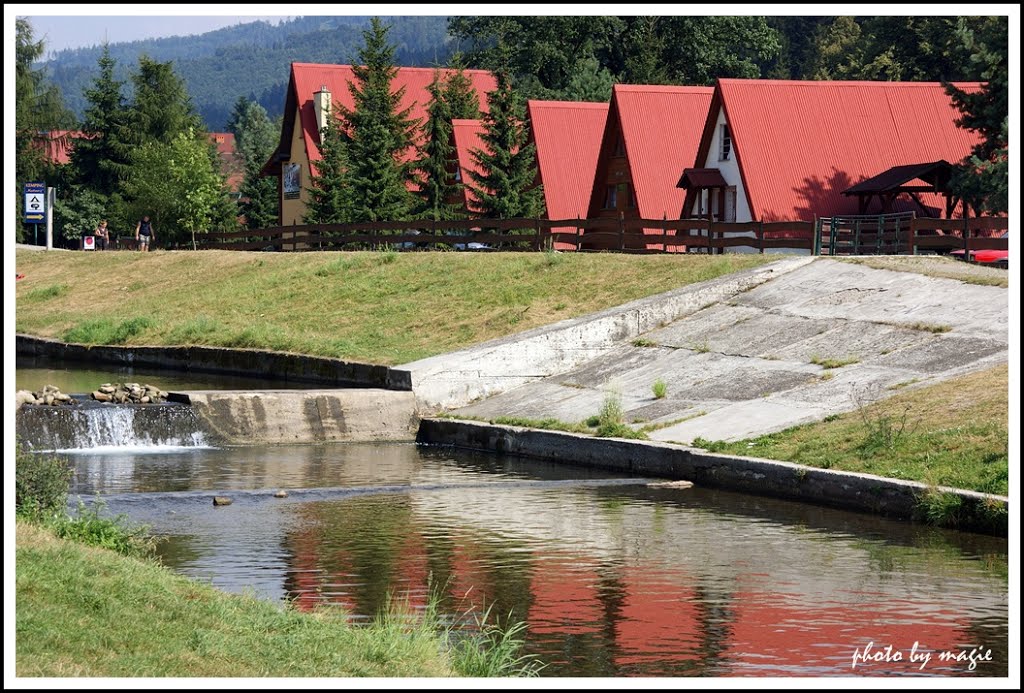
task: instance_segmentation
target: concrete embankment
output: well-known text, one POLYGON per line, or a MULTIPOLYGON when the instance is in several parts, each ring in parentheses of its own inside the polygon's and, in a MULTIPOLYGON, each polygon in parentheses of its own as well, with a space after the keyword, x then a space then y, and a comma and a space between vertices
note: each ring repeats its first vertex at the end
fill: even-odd
POLYGON ((781 260, 759 268, 738 272, 722 277, 631 302, 612 308, 494 340, 461 350, 424 359, 401 366, 403 370, 411 372, 418 403, 424 412, 459 407, 568 370, 601 356, 641 334, 667 324, 797 269, 813 261, 811 256, 781 260))
POLYGON ((166 369, 182 372, 198 372, 257 377, 263 379, 314 383, 320 386, 376 388, 407 391, 412 389, 410 372, 379 365, 344 361, 337 359, 263 350, 194 346, 96 346, 77 344, 19 334, 16 338, 17 353, 21 355, 50 357, 65 360, 109 365, 166 369))
POLYGON ((421 443, 448 445, 644 475, 689 480, 699 485, 806 502, 872 513, 900 519, 913 519, 920 515, 921 497, 937 491, 955 495, 959 500, 959 528, 1006 537, 1009 498, 864 474, 821 469, 791 463, 710 453, 678 445, 657 442, 601 438, 578 434, 497 425, 468 421, 428 418, 421 422, 417 439, 421 443))
POLYGON ((415 400, 413 392, 377 389, 343 389, 339 390, 216 391, 171 392, 168 399, 191 405, 205 429, 216 441, 229 444, 259 444, 414 440, 418 420, 415 409, 415 400))

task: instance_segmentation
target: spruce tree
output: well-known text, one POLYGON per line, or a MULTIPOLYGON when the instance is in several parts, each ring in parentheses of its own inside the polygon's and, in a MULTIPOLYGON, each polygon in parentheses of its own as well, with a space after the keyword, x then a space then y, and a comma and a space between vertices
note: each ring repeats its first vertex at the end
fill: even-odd
POLYGON ((451 61, 451 70, 445 82, 443 97, 448 106, 451 119, 480 119, 479 97, 470 78, 466 75, 462 55, 456 52, 451 61))
POLYGON ((243 96, 238 98, 226 128, 235 135, 236 151, 243 161, 244 177, 240 188, 239 213, 244 216, 247 228, 252 229, 269 227, 278 224, 278 191, 276 182, 273 178, 261 175, 262 168, 273 152, 277 143, 277 130, 261 105, 243 96))
POLYGON ((361 65, 353 67, 355 80, 348 85, 354 101, 354 108, 340 108, 348 138, 349 182, 351 186, 352 221, 404 220, 411 216, 414 200, 406 184, 413 180, 414 163, 403 164, 400 159, 414 143, 414 132, 420 123, 409 116, 412 107, 401 109, 400 104, 405 92, 404 87, 392 93, 390 84, 398 71, 394 64, 394 46, 388 43, 388 29, 375 17, 369 29, 363 32, 365 44, 358 54, 361 65))
POLYGON ((439 71, 435 71, 433 80, 428 89, 431 96, 426 127, 425 140, 417 165, 419 206, 417 212, 418 217, 438 221, 463 217, 461 207, 450 201, 460 195, 464 186, 454 180, 450 168, 455 150, 453 142, 450 104, 444 98, 443 87, 439 71))
POLYGON ((116 139, 126 124, 127 112, 122 93, 124 82, 114 79, 115 60, 110 55, 109 44, 105 43, 98 64, 100 71, 91 88, 84 91, 88 105, 85 110, 82 129, 86 137, 76 141, 71 156, 78 182, 99 194, 108 196, 117 191, 119 184, 118 172, 123 171, 130 161, 123 155, 127 148, 117 146, 116 139))
POLYGON ((348 146, 342 131, 342 124, 332 111, 327 125, 321 132, 320 152, 322 158, 311 167, 311 186, 307 189, 310 195, 303 221, 308 224, 346 223, 352 220, 352 191, 349 179, 349 167, 348 146))
POLYGON ((489 112, 483 117, 484 131, 481 137, 486 149, 475 149, 471 152, 480 172, 471 171, 470 176, 475 184, 475 191, 479 204, 478 212, 482 218, 526 218, 539 216, 543 210, 542 188, 537 184, 537 169, 535 147, 529 140, 528 126, 525 121, 523 106, 516 100, 507 70, 496 72, 497 88, 488 94, 489 112))

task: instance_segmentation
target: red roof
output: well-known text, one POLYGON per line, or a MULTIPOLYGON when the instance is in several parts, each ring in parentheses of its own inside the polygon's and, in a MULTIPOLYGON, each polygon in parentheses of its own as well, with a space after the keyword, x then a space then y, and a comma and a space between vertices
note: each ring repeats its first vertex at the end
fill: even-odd
MULTIPOLYGON (((702 140, 697 166, 705 165, 720 104, 724 107, 752 218, 766 221, 797 219, 857 213, 857 200, 840 194, 856 183, 898 165, 945 160, 958 163, 980 139, 975 133, 957 127, 954 121, 960 115, 940 83, 806 81, 720 79, 702 140)), ((967 90, 978 90, 980 83, 957 84, 967 90)))
POLYGON ((208 134, 211 141, 216 145, 221 164, 221 172, 226 178, 226 186, 234 192, 238 191, 244 178, 244 163, 237 151, 235 137, 233 133, 212 132, 208 134))
MULTIPOLYGON (((318 161, 321 157, 318 147, 319 140, 313 104, 313 95, 325 85, 331 93, 333 103, 339 103, 350 109, 355 106, 348 84, 356 79, 351 65, 292 63, 291 77, 285 110, 285 118, 281 145, 289 146, 293 131, 291 126, 296 107, 299 108, 306 151, 310 161, 318 161)), ((410 117, 425 122, 430 98, 427 88, 434 79, 435 68, 400 67, 392 83, 392 89, 396 91, 404 86, 406 91, 400 105, 402 109, 412 107, 410 117)), ((496 80, 490 72, 482 70, 465 70, 465 75, 469 78, 477 92, 482 110, 486 111, 486 93, 496 89, 496 80)), ((403 160, 410 161, 414 153, 410 148, 403 160)), ((443 78, 453 70, 440 69, 443 78)))
POLYGON ((453 119, 453 138, 461 180, 464 186, 463 190, 466 208, 468 211, 472 212, 478 209, 477 199, 473 191, 473 181, 469 172, 481 173, 481 169, 476 163, 471 153, 475 149, 485 149, 480 135, 484 132, 482 121, 469 119, 453 119))
MULTIPOLYGON (((619 129, 622 135, 639 214, 643 219, 678 219, 686 192, 676 187, 682 170, 693 166, 714 90, 709 87, 630 85, 614 85, 610 112, 601 151, 602 158, 611 156, 614 151, 619 129)), ((599 180, 592 194, 590 210, 600 209, 603 198, 605 181, 599 180)))
POLYGON ((74 140, 87 137, 84 132, 68 130, 51 130, 38 133, 33 139, 32 147, 41 150, 46 161, 53 164, 64 165, 70 163, 70 156, 74 140))
POLYGON ((595 103, 529 100, 528 115, 535 144, 540 180, 543 185, 548 219, 586 218, 594 181, 596 168, 609 107, 606 103, 595 103))

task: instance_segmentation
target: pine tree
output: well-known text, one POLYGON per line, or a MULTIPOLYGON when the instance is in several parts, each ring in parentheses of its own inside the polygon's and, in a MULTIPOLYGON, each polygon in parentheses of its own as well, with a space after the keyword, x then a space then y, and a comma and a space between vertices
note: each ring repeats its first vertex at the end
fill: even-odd
POLYGON ((355 80, 348 85, 354 101, 353 109, 341 108, 341 114, 349 140, 347 144, 349 165, 348 179, 351 186, 352 221, 404 220, 409 219, 415 200, 406 185, 413 180, 414 163, 403 164, 400 159, 414 143, 414 132, 420 123, 409 116, 412 107, 401 109, 400 104, 405 92, 404 87, 392 93, 390 84, 398 71, 394 64, 394 47, 387 42, 388 29, 375 17, 369 29, 363 32, 365 45, 359 52, 360 65, 353 68, 355 80))
POLYGON ((451 71, 446 80, 442 99, 447 103, 451 119, 479 119, 480 115, 479 102, 479 97, 471 80, 465 73, 462 55, 457 52, 450 61, 451 71))
POLYGON ((260 175, 263 166, 271 155, 276 145, 277 133, 264 108, 256 102, 250 101, 245 97, 239 97, 227 126, 228 130, 235 135, 237 153, 241 156, 244 167, 244 178, 240 188, 239 213, 245 217, 246 227, 250 229, 263 228, 274 225, 278 222, 278 192, 276 182, 273 178, 260 175))
POLYGON ((349 178, 349 167, 348 146, 342 131, 342 124, 336 115, 332 112, 327 126, 321 132, 321 142, 320 146, 321 158, 311 169, 311 186, 307 189, 310 195, 303 221, 308 224, 320 224, 343 223, 352 221, 352 188, 349 178))
POLYGON ((117 191, 119 184, 118 171, 123 171, 129 162, 123 155, 125 148, 116 146, 115 139, 125 126, 127 111, 122 93, 123 82, 114 78, 115 60, 110 56, 109 44, 105 43, 98 64, 100 72, 93 83, 93 87, 84 91, 88 105, 85 111, 82 129, 87 137, 77 140, 71 155, 78 182, 106 197, 117 191))
POLYGON ((23 184, 28 181, 55 182, 56 173, 33 143, 40 132, 74 126, 74 117, 64 106, 60 91, 47 81, 44 71, 33 68, 33 64, 42 57, 45 49, 43 41, 35 41, 32 26, 26 19, 17 18, 16 24, 15 128, 16 132, 16 238, 20 241, 23 236, 23 184))
POLYGON ((526 218, 539 216, 543 209, 542 186, 536 185, 537 173, 535 146, 531 143, 522 105, 516 101, 508 71, 500 70, 496 72, 497 87, 487 95, 489 111, 484 117, 484 133, 480 136, 487 149, 475 149, 471 153, 480 170, 470 172, 479 202, 479 213, 484 218, 526 218))
POLYGON ((446 101, 439 70, 435 71, 433 80, 428 89, 431 96, 426 127, 426 139, 417 163, 419 203, 417 217, 438 221, 463 217, 461 206, 452 204, 451 200, 460 195, 464 186, 460 183, 455 182, 450 168, 455 148, 453 143, 450 104, 446 101))

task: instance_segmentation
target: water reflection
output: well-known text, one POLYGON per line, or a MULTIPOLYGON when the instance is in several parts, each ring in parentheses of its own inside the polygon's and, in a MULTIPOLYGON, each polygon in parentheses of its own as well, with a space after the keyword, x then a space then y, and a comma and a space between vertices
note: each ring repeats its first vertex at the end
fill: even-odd
POLYGON ((994 662, 980 665, 976 675, 1007 675, 1007 542, 989 537, 933 530, 856 514, 705 489, 673 490, 626 481, 611 485, 609 474, 523 460, 401 445, 335 445, 232 449, 116 460, 76 458, 78 492, 106 494, 112 512, 124 512, 172 539, 162 549, 166 563, 231 591, 254 589, 271 599, 291 598, 300 609, 328 602, 344 605, 358 620, 374 616, 391 593, 421 608, 433 589, 451 620, 484 611, 529 623, 527 649, 548 663, 547 676, 686 676, 968 674, 966 664, 931 662, 924 671, 907 661, 850 665, 854 651, 868 644, 948 650, 979 646, 992 647, 994 662), (295 491, 287 500, 243 489, 295 489, 352 488, 361 494, 295 491), (206 490, 235 492, 236 504, 214 509, 206 490))

